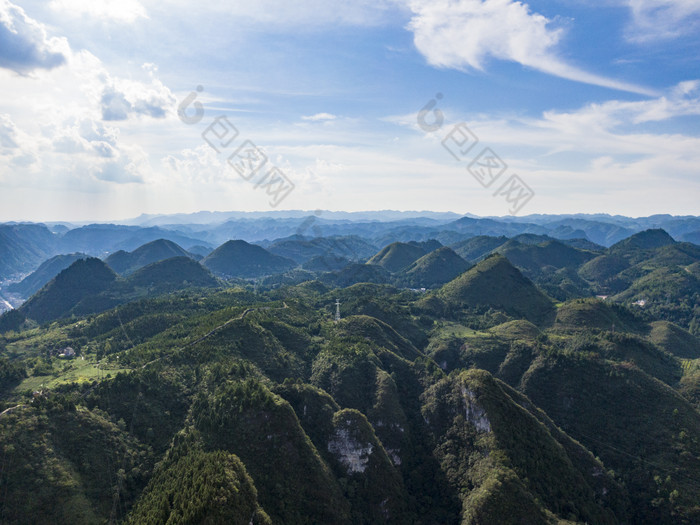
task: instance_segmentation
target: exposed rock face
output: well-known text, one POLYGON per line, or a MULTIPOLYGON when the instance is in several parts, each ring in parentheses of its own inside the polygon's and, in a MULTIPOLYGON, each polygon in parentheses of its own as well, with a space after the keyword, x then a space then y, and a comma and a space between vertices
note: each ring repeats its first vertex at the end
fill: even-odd
POLYGON ((332 438, 328 444, 328 451, 337 456, 340 461, 346 468, 349 474, 356 473, 362 473, 366 470, 369 459, 374 447, 371 443, 361 443, 352 436, 350 426, 354 423, 348 419, 344 421, 345 425, 341 426, 335 430, 332 438))
POLYGON ((486 411, 477 403, 475 393, 463 386, 462 389, 462 393, 465 403, 466 419, 475 426, 478 431, 485 432, 491 432, 491 426, 486 414, 486 411))

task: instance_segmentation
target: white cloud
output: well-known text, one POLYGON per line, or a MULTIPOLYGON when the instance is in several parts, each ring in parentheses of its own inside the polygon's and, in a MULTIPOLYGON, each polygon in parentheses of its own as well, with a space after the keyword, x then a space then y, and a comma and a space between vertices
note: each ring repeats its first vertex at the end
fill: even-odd
MULTIPOLYGON (((517 115, 457 115, 445 109, 446 123, 440 131, 429 134, 417 133, 415 114, 391 117, 386 120, 413 131, 415 137, 433 149, 435 159, 442 159, 445 169, 457 165, 452 157, 444 151, 440 143, 457 121, 465 121, 480 141, 467 160, 458 164, 463 175, 462 185, 478 190, 482 189, 466 170, 466 166, 484 147, 490 147, 507 163, 509 173, 518 173, 534 190, 537 196, 528 206, 528 212, 558 213, 573 209, 640 215, 659 212, 694 213, 700 182, 697 175, 700 164, 700 136, 676 131, 674 119, 700 115, 700 81, 687 81, 667 90, 665 94, 654 99, 634 102, 618 100, 589 104, 572 111, 549 110, 534 118, 517 115)), ((407 151, 415 158, 427 150, 415 141, 407 151)), ((483 213, 474 208, 469 209, 475 213, 483 213)), ((499 203, 492 201, 490 206, 495 207, 499 203)))
POLYGON ((52 69, 62 65, 66 62, 65 52, 67 47, 66 39, 49 38, 44 26, 26 15, 22 8, 11 3, 7 0, 0 0, 0 67, 8 69, 23 75, 27 74, 37 69, 52 69))
POLYGON ((17 129, 14 123, 9 116, 10 115, 0 114, 0 147, 8 149, 14 149, 18 147, 17 140, 17 129))
POLYGON ((322 121, 335 120, 338 116, 328 113, 318 113, 313 115, 307 116, 302 116, 302 120, 311 121, 322 121))
MULTIPOLYGON (((85 50, 73 51, 65 39, 60 39, 65 67, 50 69, 35 69, 29 77, 0 71, 0 81, 6 93, 14 93, 11 99, 0 100, 0 173, 4 187, 21 188, 44 187, 64 192, 68 188, 75 192, 109 192, 109 188, 132 183, 145 183, 154 177, 148 156, 133 133, 151 121, 174 115, 175 98, 168 88, 156 77, 157 67, 151 63, 134 70, 128 79, 113 75, 97 57, 85 50), (109 121, 120 120, 119 127, 105 124, 109 121), (130 126, 132 120, 138 120, 138 126, 130 126)), ((43 27, 35 21, 23 15, 22 21, 28 27, 43 27)))
POLYGON ((511 0, 409 0, 408 4, 414 14, 408 27, 414 34, 414 44, 432 66, 445 68, 482 70, 488 58, 515 62, 549 74, 571 80, 619 90, 649 95, 654 94, 651 90, 591 73, 569 64, 558 56, 557 49, 563 35, 563 29, 541 14, 531 12, 528 4, 511 0))
POLYGON ((33 168, 37 161, 37 144, 30 136, 18 127, 8 114, 0 114, 0 167, 6 165, 12 167, 33 168))
POLYGON ((629 40, 641 42, 652 40, 677 38, 682 35, 696 33, 700 27, 700 3, 696 0, 624 0, 631 10, 632 18, 632 26, 629 30, 627 36, 629 40))
POLYGON ((149 84, 116 78, 111 83, 104 86, 100 100, 102 119, 109 121, 126 120, 131 114, 148 116, 154 118, 163 118, 175 107, 176 99, 169 89, 158 80, 154 79, 149 84))
POLYGON ((148 18, 147 12, 144 6, 136 0, 52 0, 49 6, 53 9, 71 15, 86 15, 95 18, 112 20, 124 23, 131 23, 140 18, 148 18))
POLYGON ((91 174, 97 179, 103 181, 121 184, 130 183, 141 183, 145 182, 145 176, 150 170, 145 152, 139 148, 133 147, 123 147, 121 152, 117 153, 115 158, 110 158, 102 162, 93 165, 91 169, 91 174))

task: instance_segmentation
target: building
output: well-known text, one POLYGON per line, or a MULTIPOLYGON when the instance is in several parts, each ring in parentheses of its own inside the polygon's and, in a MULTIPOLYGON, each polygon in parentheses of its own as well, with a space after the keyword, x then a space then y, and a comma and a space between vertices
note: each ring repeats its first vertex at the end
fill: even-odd
POLYGON ((67 347, 63 349, 59 355, 59 357, 68 358, 73 358, 77 355, 72 347, 67 347))

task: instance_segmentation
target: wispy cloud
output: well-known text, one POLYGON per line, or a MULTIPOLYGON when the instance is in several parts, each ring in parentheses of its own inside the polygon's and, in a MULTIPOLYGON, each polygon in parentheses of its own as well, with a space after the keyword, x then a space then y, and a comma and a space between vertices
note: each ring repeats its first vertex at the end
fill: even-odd
POLYGON ((670 39, 689 34, 696 34, 700 27, 700 3, 696 0, 624 0, 631 10, 632 18, 632 24, 627 33, 628 40, 642 42, 651 40, 670 39))
POLYGON ((557 50, 564 32, 563 27, 556 27, 556 23, 542 15, 531 11, 528 4, 511 0, 409 0, 409 6, 414 14, 408 27, 414 34, 414 43, 430 64, 436 67, 483 70, 486 60, 490 58, 515 62, 545 73, 575 81, 645 95, 655 95, 654 90, 591 73, 568 63, 559 57, 557 50))
MULTIPOLYGON (((207 2, 196 5, 194 16, 213 13, 233 19, 239 24, 239 29, 248 30, 252 24, 270 31, 298 31, 304 28, 317 28, 328 29, 335 26, 377 26, 392 21, 391 13, 401 6, 402 0, 297 0, 293 2, 286 0, 257 0, 255 1, 218 2, 207 2)), ((193 5, 190 0, 168 0, 168 10, 193 10, 193 5)), ((163 4, 162 0, 142 0, 148 5, 153 3, 155 9, 157 4, 163 4)))
POLYGON ((137 0, 51 0, 50 7, 55 10, 73 16, 80 16, 85 15, 99 19, 107 19, 125 23, 131 23, 140 18, 148 18, 146 8, 137 0))

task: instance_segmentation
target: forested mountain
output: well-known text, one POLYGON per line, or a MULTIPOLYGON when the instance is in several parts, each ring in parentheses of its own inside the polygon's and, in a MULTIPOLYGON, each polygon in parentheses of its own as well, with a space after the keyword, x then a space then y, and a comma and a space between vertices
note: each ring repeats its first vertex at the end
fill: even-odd
MULTIPOLYGON (((240 240, 226 242, 200 262, 175 249, 175 255, 120 275, 98 258, 79 259, 58 274, 22 306, 0 317, 0 521, 10 523, 160 523, 323 524, 696 523, 700 521, 700 425, 699 248, 660 231, 641 232, 608 248, 587 241, 574 243, 534 231, 508 238, 483 236, 444 247, 420 234, 414 239, 378 247, 361 259, 344 256, 330 247, 363 245, 355 239, 294 238, 258 246, 240 240), (274 245, 294 257, 270 253, 274 245), (390 269, 375 262, 395 260, 390 269)), ((572 218, 556 226, 582 232, 591 225, 572 218)), ((453 232, 474 230, 480 223, 463 219, 453 232)), ((156 252, 170 254, 174 245, 159 241, 156 252)), ((599 230, 612 238, 622 230, 599 230)), ((491 231, 498 220, 478 226, 491 231)), ((631 227, 619 218, 618 229, 631 227)))
POLYGON ((338 237, 325 237, 309 238, 299 235, 295 235, 284 239, 279 239, 268 245, 261 243, 265 247, 273 254, 293 260, 299 264, 303 264, 315 257, 330 256, 346 258, 350 260, 359 260, 367 258, 376 252, 376 246, 358 236, 338 237))
POLYGON ((26 224, 0 224, 0 280, 11 276, 30 272, 37 268, 42 262, 55 253, 55 249, 57 241, 55 236, 44 225, 26 224))
POLYGON ((399 272, 427 253, 422 247, 407 243, 395 242, 385 247, 368 260, 368 264, 374 264, 382 267, 388 271, 394 273, 399 272))
POLYGON ((149 264, 174 257, 192 257, 188 252, 175 243, 164 239, 159 239, 143 245, 131 252, 120 250, 113 253, 105 259, 105 263, 116 272, 120 274, 129 274, 149 264))
POLYGON ((535 236, 543 242, 547 239, 555 239, 575 248, 593 251, 611 246, 637 233, 652 229, 662 229, 676 241, 697 243, 700 230, 700 217, 660 215, 638 218, 604 215, 534 215, 522 217, 459 217, 450 213, 408 212, 361 212, 356 213, 287 211, 263 213, 216 213, 151 217, 145 216, 119 224, 57 225, 0 223, 0 281, 25 275, 37 269, 42 262, 55 255, 81 253, 104 258, 120 250, 130 252, 150 242, 165 238, 194 254, 206 256, 215 248, 230 240, 242 240, 262 246, 274 254, 289 258, 301 265, 313 257, 328 255, 344 257, 354 261, 364 261, 386 246, 398 242, 422 247, 425 253, 450 244, 458 254, 473 263, 509 239, 524 235, 535 236), (473 245, 482 237, 488 237, 487 245, 480 248, 473 245), (494 238, 506 238, 499 243, 494 238))
POLYGON ((44 262, 33 272, 20 282, 11 284, 8 288, 9 292, 18 294, 25 298, 28 298, 39 290, 62 271, 78 260, 88 258, 85 254, 75 253, 77 254, 59 255, 52 257, 44 262))
POLYGON ((403 269, 399 278, 399 282, 414 288, 432 288, 445 284, 460 275, 470 267, 470 264, 462 258, 449 247, 440 247, 418 259, 403 269))
POLYGON ((95 258, 79 259, 59 274, 27 302, 23 304, 20 310, 23 315, 39 322, 44 322, 63 317, 86 298, 90 298, 107 290, 117 279, 116 274, 100 260, 95 258))
POLYGON ((290 259, 273 254, 259 246, 250 244, 241 240, 232 240, 223 244, 202 260, 202 264, 214 272, 224 276, 233 277, 259 277, 277 273, 281 273, 294 267, 296 263, 290 259))

